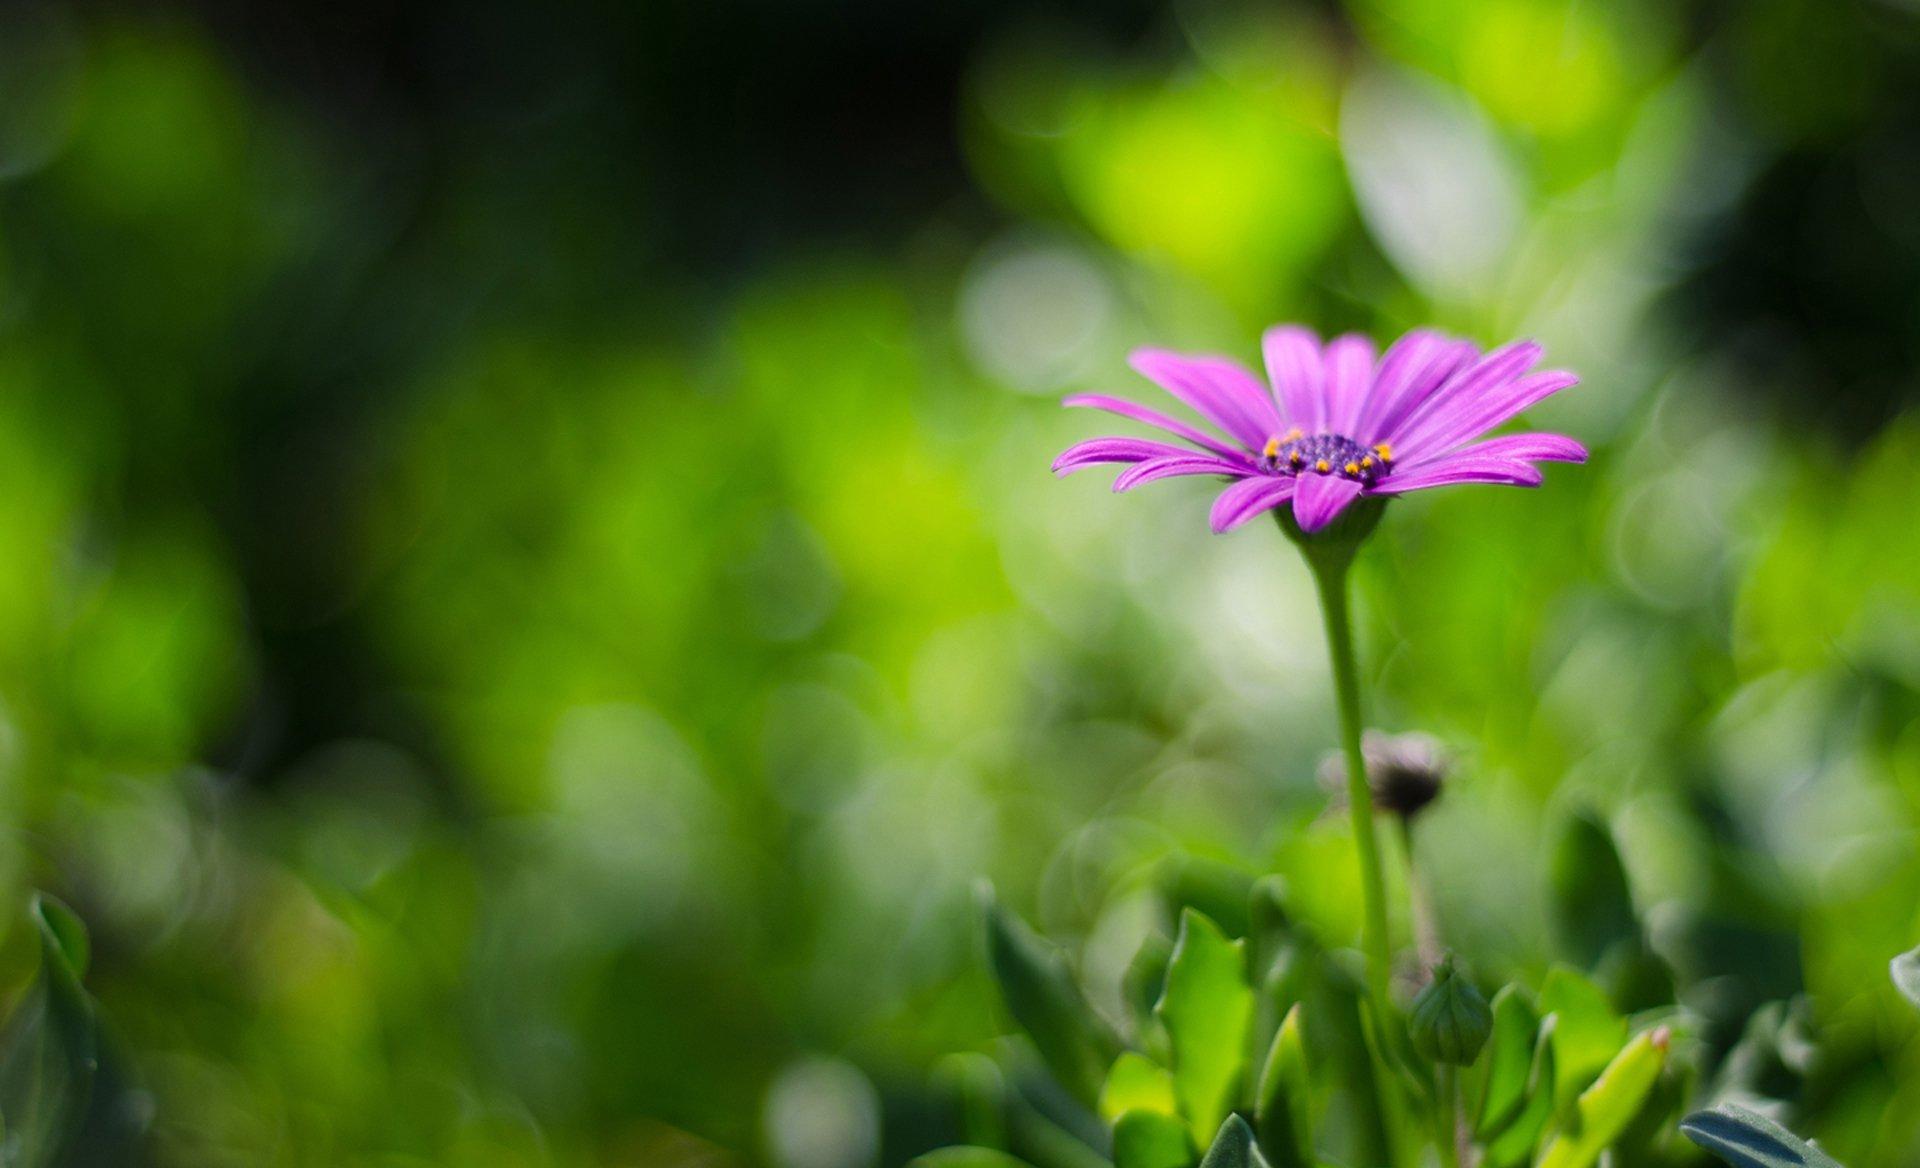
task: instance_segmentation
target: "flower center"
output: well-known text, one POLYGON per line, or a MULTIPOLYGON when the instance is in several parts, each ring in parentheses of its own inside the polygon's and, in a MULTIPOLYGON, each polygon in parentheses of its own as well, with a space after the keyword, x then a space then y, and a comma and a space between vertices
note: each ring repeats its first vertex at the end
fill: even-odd
POLYGON ((1339 475, 1371 486, 1392 461, 1392 450, 1384 443, 1368 448, 1345 436, 1336 434, 1305 435, 1297 428, 1269 440, 1262 452, 1260 465, 1270 473, 1339 475))

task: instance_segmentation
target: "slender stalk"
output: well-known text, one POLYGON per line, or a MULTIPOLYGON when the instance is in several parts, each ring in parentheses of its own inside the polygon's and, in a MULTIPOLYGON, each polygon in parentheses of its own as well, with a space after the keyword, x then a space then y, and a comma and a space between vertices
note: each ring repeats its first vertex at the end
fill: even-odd
POLYGON ((1365 761, 1361 746, 1361 716, 1360 691, 1352 639, 1348 597, 1349 556, 1308 557, 1319 594, 1331 662, 1347 779, 1347 802, 1360 870, 1363 905, 1363 949, 1366 959, 1369 985, 1383 1019, 1390 1009, 1390 961, 1384 881, 1365 761))
POLYGON ((1441 947, 1437 921, 1432 902, 1414 859, 1414 845, 1413 826, 1410 818, 1403 816, 1398 818, 1405 861, 1409 902, 1417 950, 1423 967, 1431 967, 1441 959, 1441 947))
POLYGON ((1457 1071, 1451 1064, 1442 1063, 1436 1067, 1435 1137, 1441 1168, 1460 1168, 1459 1129, 1457 1071))

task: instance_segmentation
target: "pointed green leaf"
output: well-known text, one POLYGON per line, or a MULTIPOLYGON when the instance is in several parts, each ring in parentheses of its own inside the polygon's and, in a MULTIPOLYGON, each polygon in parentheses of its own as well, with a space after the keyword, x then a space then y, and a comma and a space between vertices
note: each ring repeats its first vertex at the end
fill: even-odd
POLYGON ((1299 1005, 1295 1005, 1284 1018, 1264 1063, 1256 1095, 1255 1120, 1259 1145, 1276 1168, 1311 1168, 1314 1162, 1311 1122, 1311 1097, 1299 1005))
POLYGON ((1190 1168, 1194 1161, 1192 1147, 1185 1127, 1177 1118, 1151 1111, 1135 1111, 1122 1115, 1114 1130, 1114 1168, 1190 1168))
POLYGON ((1510 984, 1497 992, 1492 1002, 1493 1030, 1489 1046, 1488 1066, 1475 1133, 1483 1143, 1507 1125, 1522 1109, 1539 1029, 1539 1017, 1519 986, 1510 984))
POLYGON ((0 1034, 0 1113, 7 1118, 8 1168, 40 1168, 55 1163, 85 1112, 97 1064, 94 1006, 80 979, 90 960, 87 933, 79 918, 57 900, 37 893, 28 909, 40 939, 41 957, 37 979, 0 1034))
POLYGON ((907 1168, 1031 1168, 1026 1162, 1000 1151, 981 1147, 958 1146, 939 1149, 927 1153, 908 1162, 907 1168))
POLYGON ((1108 1074, 1099 1099, 1099 1110, 1102 1118, 1112 1124, 1129 1111, 1144 1111, 1169 1116, 1178 1116, 1172 1073, 1142 1055, 1129 1051, 1118 1056, 1108 1074))
POLYGON ((1838 1162, 1816 1147, 1794 1135, 1764 1116, 1737 1106, 1724 1105, 1714 1110, 1694 1113, 1681 1122, 1681 1130, 1691 1140, 1736 1168, 1842 1168, 1838 1162))
POLYGON ((1656 1085, 1666 1060, 1668 1033, 1662 1029, 1637 1036, 1618 1053, 1595 1083, 1579 1096, 1576 1105, 1579 1122, 1556 1135, 1538 1162, 1537 1168, 1592 1168, 1602 1153, 1625 1131, 1656 1085))
POLYGON ((1122 1048, 1118 1039, 1085 998, 1062 953, 1031 930, 1019 917, 995 903, 989 890, 982 889, 981 904, 985 920, 989 961, 1010 1013, 1027 1034, 1061 1083, 1090 1106, 1095 1102, 1108 1067, 1122 1048))
POLYGON ((1583 969, 1593 969, 1617 942, 1640 939, 1640 930, 1627 877, 1608 827, 1586 813, 1571 816, 1556 841, 1551 861, 1551 903, 1556 935, 1565 954, 1583 969))
POLYGON ((1246 1033, 1253 1013, 1253 994, 1245 979, 1243 943, 1229 940, 1210 919, 1191 909, 1184 911, 1168 973, 1165 991, 1157 1011, 1169 1034, 1176 1097, 1197 1143, 1209 1140, 1231 1108, 1244 1070, 1246 1033))
POLYGON ((1891 975, 1895 985, 1906 998, 1916 1006, 1920 1006, 1920 947, 1893 959, 1891 966, 1891 975))
POLYGON ((1561 965, 1550 970, 1541 993, 1540 1011, 1556 1018, 1553 1036, 1556 1073, 1554 1093, 1557 1112, 1569 1109, 1577 1096, 1603 1070, 1626 1041, 1627 1022, 1614 1012, 1606 994, 1580 973, 1561 965))
POLYGON ((1541 1032, 1535 1044, 1532 1069, 1528 1079, 1525 1104, 1520 1114, 1486 1145, 1482 1168, 1517 1168, 1531 1161, 1532 1153, 1553 1116, 1555 1072, 1553 1034, 1555 1020, 1550 1018, 1542 1022, 1541 1032))
POLYGON ((1223 1122, 1199 1168, 1272 1168, 1257 1148, 1253 1131, 1239 1115, 1231 1115, 1223 1122))

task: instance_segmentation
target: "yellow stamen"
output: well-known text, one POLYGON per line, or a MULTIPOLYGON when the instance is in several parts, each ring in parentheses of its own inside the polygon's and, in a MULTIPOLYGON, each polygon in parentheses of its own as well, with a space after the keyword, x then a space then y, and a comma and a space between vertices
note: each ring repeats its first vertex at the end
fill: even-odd
POLYGON ((1282 440, 1276 436, 1268 440, 1263 450, 1263 458, 1272 459, 1276 457, 1282 440))
POLYGON ((1290 465, 1296 468, 1300 466, 1304 460, 1302 455, 1298 450, 1290 453, 1289 459, 1290 465))
POLYGON ((1373 448, 1383 462, 1390 462, 1393 457, 1391 447, 1388 443, 1380 443, 1373 448))
POLYGON ((1360 467, 1358 463, 1350 461, 1343 468, 1346 474, 1351 475, 1358 475, 1360 472, 1360 467))
POLYGON ((1367 455, 1361 460, 1359 464, 1362 468, 1366 468, 1370 469, 1375 463, 1375 458, 1371 455, 1367 455))
POLYGON ((1324 459, 1316 460, 1315 469, 1319 472, 1324 474, 1329 472, 1331 468, 1328 460, 1324 459))
POLYGON ((1296 426, 1290 428, 1284 436, 1283 441, 1291 441, 1296 440, 1304 436, 1303 430, 1296 426))

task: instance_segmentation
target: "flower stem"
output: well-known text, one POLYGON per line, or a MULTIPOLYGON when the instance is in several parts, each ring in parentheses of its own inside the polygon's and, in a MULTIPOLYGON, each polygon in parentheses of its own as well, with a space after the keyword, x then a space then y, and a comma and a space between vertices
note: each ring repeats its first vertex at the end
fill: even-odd
POLYGON ((1443 1063, 1436 1068, 1436 1142, 1441 1168, 1459 1168, 1461 1161, 1459 1144, 1460 1124, 1458 1111, 1459 1095, 1455 1068, 1451 1065, 1443 1063))
POLYGON ((1350 550, 1346 555, 1308 556, 1318 591, 1331 661, 1347 780, 1347 801, 1360 871, 1363 906, 1363 950, 1366 960, 1369 985, 1383 1018, 1390 1007, 1390 961, 1384 881, 1366 766, 1361 746, 1361 714, 1360 691, 1352 639, 1348 594, 1348 571, 1352 559, 1350 550))

